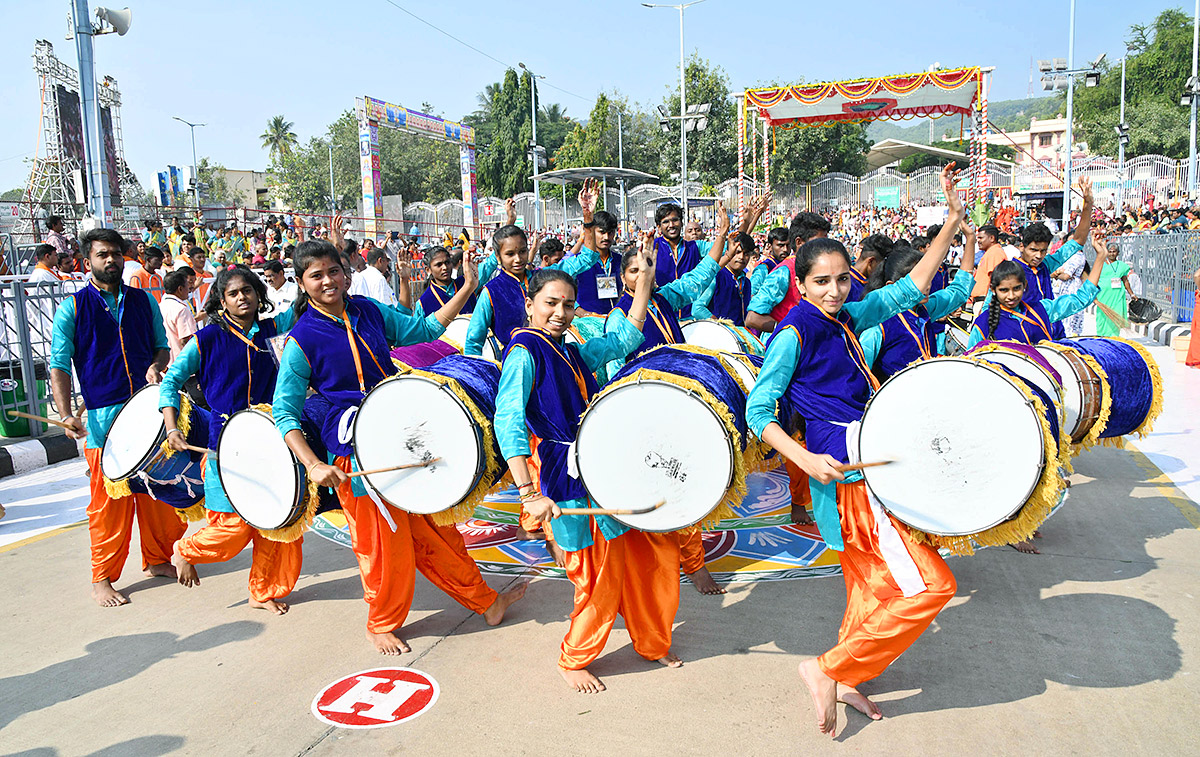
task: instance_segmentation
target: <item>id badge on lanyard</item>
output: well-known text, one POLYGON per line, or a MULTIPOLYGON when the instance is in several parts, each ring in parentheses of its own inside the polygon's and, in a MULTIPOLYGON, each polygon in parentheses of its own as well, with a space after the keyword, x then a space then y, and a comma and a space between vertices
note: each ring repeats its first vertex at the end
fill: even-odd
POLYGON ((616 278, 613 276, 598 276, 596 279, 597 295, 598 299, 614 299, 618 297, 616 278))

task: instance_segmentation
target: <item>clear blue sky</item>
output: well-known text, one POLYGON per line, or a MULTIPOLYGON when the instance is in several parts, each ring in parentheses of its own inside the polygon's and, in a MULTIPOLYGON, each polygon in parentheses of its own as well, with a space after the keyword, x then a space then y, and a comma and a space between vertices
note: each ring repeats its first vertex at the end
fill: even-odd
MULTIPOLYGON (((257 138, 272 115, 285 114, 302 141, 319 133, 358 96, 367 94, 416 109, 425 100, 447 118, 458 119, 476 107, 476 92, 503 76, 504 66, 421 24, 385 0, 312 1, 218 0, 197 3, 168 0, 129 0, 135 19, 127 36, 107 35, 96 39, 97 71, 116 78, 123 93, 123 130, 127 159, 145 188, 155 187, 155 173, 170 163, 182 166, 192 162, 188 130, 171 115, 209 124, 197 131, 197 152, 235 169, 264 169, 268 159, 257 138)), ((726 70, 735 90, 772 80, 828 80, 918 71, 937 61, 945 66, 996 65, 992 100, 1026 96, 1030 58, 1066 56, 1069 0, 1014 0, 1010 2, 861 2, 802 3, 779 1, 709 0, 687 11, 687 45, 726 70)), ((638 102, 658 103, 678 76, 678 15, 675 10, 643 8, 637 0, 488 2, 470 0, 442 3, 394 0, 399 5, 512 66, 522 61, 547 78, 540 93, 544 102, 559 101, 571 116, 586 117, 597 92, 616 89, 638 102)), ((64 40, 68 0, 0 0, 5 35, 0 50, 0 98, 0 191, 23 185, 37 140, 39 101, 31 55, 35 39, 49 39, 62 60, 76 66, 75 44, 64 40)), ((1077 64, 1104 52, 1118 60, 1130 23, 1147 23, 1172 3, 1078 0, 1077 64)))

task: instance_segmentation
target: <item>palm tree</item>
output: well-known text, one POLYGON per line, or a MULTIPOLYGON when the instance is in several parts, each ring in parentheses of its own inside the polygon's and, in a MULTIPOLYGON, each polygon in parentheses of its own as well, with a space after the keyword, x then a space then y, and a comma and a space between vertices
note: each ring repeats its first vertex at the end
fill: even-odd
POLYGON ((566 114, 566 109, 557 103, 550 103, 542 107, 543 118, 547 123, 552 124, 571 120, 566 114))
POLYGON ((267 125, 266 130, 260 136, 263 148, 268 149, 272 158, 288 155, 298 142, 297 136, 292 130, 293 122, 287 121, 281 114, 271 118, 267 125))

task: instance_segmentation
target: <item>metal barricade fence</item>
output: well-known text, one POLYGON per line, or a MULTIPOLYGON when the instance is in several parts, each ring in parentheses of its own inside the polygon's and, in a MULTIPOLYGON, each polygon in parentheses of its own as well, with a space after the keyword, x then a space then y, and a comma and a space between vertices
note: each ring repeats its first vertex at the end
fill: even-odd
POLYGON ((1120 247, 1120 259, 1130 265, 1132 272, 1141 279, 1144 298, 1154 302, 1162 311, 1162 319, 1171 322, 1188 322, 1192 319, 1196 295, 1194 273, 1200 266, 1200 230, 1167 234, 1145 234, 1125 235, 1114 239, 1120 247))

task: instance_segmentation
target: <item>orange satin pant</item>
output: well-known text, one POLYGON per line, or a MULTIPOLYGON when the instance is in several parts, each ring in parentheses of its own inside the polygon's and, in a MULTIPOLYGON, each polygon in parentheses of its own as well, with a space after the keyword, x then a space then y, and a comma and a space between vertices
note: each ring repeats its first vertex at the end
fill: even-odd
POLYGON ((675 533, 659 534, 631 530, 612 540, 607 541, 593 520, 591 525, 593 546, 566 554, 566 572, 575 587, 574 602, 570 626, 562 644, 559 666, 567 670, 584 669, 602 653, 618 614, 624 618, 635 652, 649 660, 661 659, 670 651, 673 623, 679 603, 679 540, 675 533))
MULTIPOLYGON (((468 554, 461 534, 455 526, 436 526, 430 516, 414 515, 389 506, 389 513, 398 528, 393 532, 373 500, 366 496, 355 496, 348 481, 340 487, 337 493, 349 526, 353 550, 358 562, 368 609, 367 630, 373 633, 390 632, 402 626, 410 609, 414 594, 416 569, 432 583, 465 607, 481 614, 496 600, 498 593, 484 582, 477 565, 468 554)), ((341 456, 333 464, 350 473, 350 458, 341 456)))
POLYGON ((679 543, 681 568, 684 573, 690 575, 705 567, 705 554, 702 542, 702 533, 698 529, 689 533, 676 532, 679 543))
POLYGON ((887 514, 927 586, 926 591, 911 597, 905 597, 891 574, 880 548, 874 514, 868 500, 864 481, 836 487, 844 548, 840 556, 847 594, 847 603, 837 645, 818 658, 818 664, 827 675, 841 683, 854 686, 878 676, 918 638, 957 591, 955 579, 936 549, 913 540, 906 527, 887 514))
POLYGON ((792 462, 785 459, 785 466, 789 480, 789 489, 792 503, 804 505, 811 510, 812 500, 808 475, 792 462))
POLYGON ((240 553, 248 544, 253 543, 252 559, 249 577, 249 596, 259 602, 285 597, 294 589, 302 567, 302 537, 293 542, 286 543, 269 540, 234 513, 206 510, 207 525, 192 535, 179 541, 178 547, 180 555, 194 565, 228 561, 240 553))
POLYGON ((90 501, 86 510, 91 549, 92 583, 108 580, 114 583, 120 576, 129 553, 135 512, 138 522, 143 571, 151 565, 170 563, 174 543, 182 537, 187 527, 171 506, 153 499, 149 495, 139 494, 113 499, 106 492, 100 466, 101 449, 85 448, 84 455, 90 470, 90 501))

